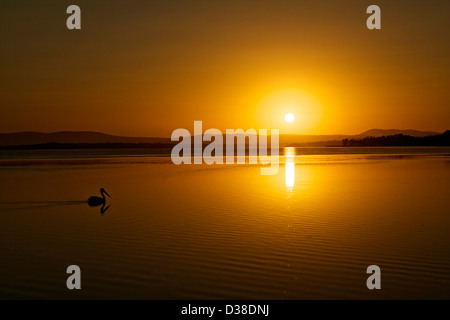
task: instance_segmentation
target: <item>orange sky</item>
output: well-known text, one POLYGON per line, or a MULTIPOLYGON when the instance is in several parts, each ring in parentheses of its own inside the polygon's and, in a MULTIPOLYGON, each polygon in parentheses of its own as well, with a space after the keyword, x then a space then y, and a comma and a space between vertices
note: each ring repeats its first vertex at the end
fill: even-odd
POLYGON ((450 128, 450 45, 448 39, 450 3, 443 1, 294 1, 239 0, 205 1, 38 1, 22 4, 18 1, 4 0, 0 3, 0 109, 0 132, 33 131, 89 130, 128 136, 169 136, 175 128, 193 129, 193 120, 202 120, 205 128, 279 128, 281 133, 320 134, 356 134, 371 128, 390 128, 442 131, 450 128), (82 31, 69 31, 66 27, 66 7, 71 4, 80 5, 82 13, 82 31), (376 4, 382 8, 382 30, 368 30, 365 26, 367 5, 376 4), (293 111, 297 119, 290 125, 283 121, 284 113, 293 111))

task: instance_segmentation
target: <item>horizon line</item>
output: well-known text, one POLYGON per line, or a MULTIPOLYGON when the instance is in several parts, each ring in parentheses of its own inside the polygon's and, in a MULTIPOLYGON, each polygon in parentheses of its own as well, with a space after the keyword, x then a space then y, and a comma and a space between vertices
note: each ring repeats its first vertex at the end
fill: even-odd
MULTIPOLYGON (((166 139, 170 139, 170 136, 166 137, 158 136, 132 136, 116 134, 106 133, 101 131, 79 130, 65 130, 45 132, 46 131, 39 131, 28 130, 24 131, 0 132, 0 134, 13 134, 28 133, 47 134, 70 133, 93 133, 100 134, 117 137, 128 138, 140 138, 147 139, 145 138, 166 139)), ((290 133, 280 133, 280 135, 287 136, 287 135, 294 136, 351 136, 360 135, 366 132, 374 130, 391 131, 412 131, 430 133, 434 133, 443 134, 446 130, 441 132, 437 130, 430 130, 408 129, 398 129, 392 128, 390 129, 372 128, 359 133, 353 134, 331 133, 333 134, 312 134, 290 133)), ((242 129, 245 131, 252 128, 245 129, 241 128, 236 128, 233 130, 242 129)), ((204 135, 204 133, 201 134, 204 135)))

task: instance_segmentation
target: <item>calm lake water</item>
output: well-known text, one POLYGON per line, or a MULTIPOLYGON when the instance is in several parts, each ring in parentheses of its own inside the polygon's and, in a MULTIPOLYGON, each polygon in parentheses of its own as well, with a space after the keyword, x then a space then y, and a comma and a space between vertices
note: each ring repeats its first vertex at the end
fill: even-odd
POLYGON ((0 151, 0 298, 14 299, 18 298, 159 299, 450 299, 450 148, 298 148, 287 150, 276 175, 262 176, 258 165, 174 165, 164 152, 93 150, 27 151, 0 151), (101 186, 113 197, 107 201, 111 206, 102 215, 99 207, 90 208, 85 201, 90 195, 98 195, 101 186), (73 264, 81 266, 82 290, 66 289, 66 268, 73 264), (374 264, 381 267, 381 290, 368 290, 366 268, 374 264))

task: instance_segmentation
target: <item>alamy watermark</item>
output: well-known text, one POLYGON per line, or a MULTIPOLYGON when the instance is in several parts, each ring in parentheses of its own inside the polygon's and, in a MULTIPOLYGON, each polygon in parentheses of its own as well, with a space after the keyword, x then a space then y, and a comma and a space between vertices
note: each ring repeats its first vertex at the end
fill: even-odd
POLYGON ((171 156, 172 162, 177 165, 182 164, 192 164, 192 159, 194 164, 202 164, 203 162, 209 165, 214 164, 224 164, 224 159, 223 150, 226 149, 225 160, 225 164, 245 164, 247 151, 248 153, 248 164, 258 164, 258 158, 260 164, 265 165, 261 167, 261 175, 273 175, 278 172, 279 164, 279 129, 271 129, 268 136, 268 129, 259 129, 258 133, 255 129, 247 129, 244 133, 244 129, 226 129, 225 140, 221 131, 217 129, 207 129, 203 134, 202 121, 194 121, 194 130, 193 135, 186 129, 179 128, 173 131, 171 138, 172 141, 181 141, 172 148, 171 156), (270 136, 270 155, 268 153, 268 142, 270 136), (203 148, 203 142, 210 142, 210 143, 203 148), (246 142, 248 139, 248 146, 246 142))
MULTIPOLYGON (((66 25, 69 30, 81 30, 81 10, 79 6, 75 5, 71 5, 66 8, 66 13, 71 15, 66 19, 66 25)), ((381 29, 381 10, 379 6, 375 5, 371 5, 366 9, 366 13, 371 15, 366 19, 366 25, 369 30, 381 29)))

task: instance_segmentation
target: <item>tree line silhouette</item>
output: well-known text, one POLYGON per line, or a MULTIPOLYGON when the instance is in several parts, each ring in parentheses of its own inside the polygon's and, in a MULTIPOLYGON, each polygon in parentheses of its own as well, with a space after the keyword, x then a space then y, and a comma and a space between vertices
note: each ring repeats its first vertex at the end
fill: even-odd
POLYGON ((343 139, 342 142, 343 146, 450 146, 450 130, 446 130, 443 134, 430 136, 420 137, 415 137, 407 135, 400 134, 387 136, 373 137, 372 136, 361 139, 343 139))

